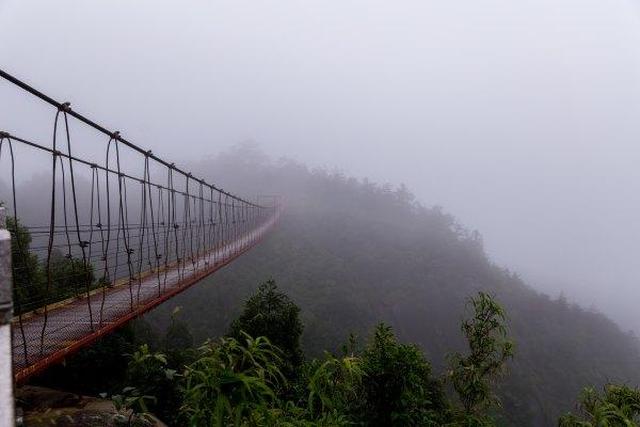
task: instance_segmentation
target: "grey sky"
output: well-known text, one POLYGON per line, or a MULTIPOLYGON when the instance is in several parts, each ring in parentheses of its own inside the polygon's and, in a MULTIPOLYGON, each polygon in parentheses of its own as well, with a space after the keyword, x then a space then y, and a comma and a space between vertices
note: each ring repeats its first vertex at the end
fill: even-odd
MULTIPOLYGON (((0 0, 0 66, 61 99, 68 99, 80 110, 162 155, 189 160, 217 152, 236 142, 252 138, 275 157, 288 156, 313 165, 332 167, 383 182, 406 183, 424 203, 442 205, 466 225, 482 231, 488 251, 497 262, 522 273, 538 287, 555 296, 562 290, 585 305, 593 303, 625 326, 640 330, 637 302, 640 295, 640 83, 640 14, 631 0, 593 0, 285 1, 46 1, 0 0)), ((0 83, 0 127, 39 138, 51 130, 33 127, 24 117, 34 109, 4 83, 0 83)))

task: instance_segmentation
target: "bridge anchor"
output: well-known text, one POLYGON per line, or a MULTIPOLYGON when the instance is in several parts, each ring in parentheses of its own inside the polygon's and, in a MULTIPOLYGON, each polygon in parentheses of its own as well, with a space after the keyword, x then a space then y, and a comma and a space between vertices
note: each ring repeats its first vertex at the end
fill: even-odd
POLYGON ((0 426, 10 426, 15 425, 14 404, 14 399, 13 388, 14 384, 12 356, 12 343, 11 322, 13 314, 12 289, 11 248, 11 237, 9 232, 6 228, 6 216, 4 207, 0 207, 0 426))

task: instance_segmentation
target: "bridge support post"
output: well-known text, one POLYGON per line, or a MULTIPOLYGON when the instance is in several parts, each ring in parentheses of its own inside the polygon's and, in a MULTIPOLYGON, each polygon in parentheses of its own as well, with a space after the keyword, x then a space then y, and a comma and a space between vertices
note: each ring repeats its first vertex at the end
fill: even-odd
POLYGON ((6 222, 5 209, 0 206, 0 426, 15 426, 13 383, 14 385, 12 367, 11 322, 13 314, 12 291, 11 246, 11 237, 9 232, 6 228, 6 222))

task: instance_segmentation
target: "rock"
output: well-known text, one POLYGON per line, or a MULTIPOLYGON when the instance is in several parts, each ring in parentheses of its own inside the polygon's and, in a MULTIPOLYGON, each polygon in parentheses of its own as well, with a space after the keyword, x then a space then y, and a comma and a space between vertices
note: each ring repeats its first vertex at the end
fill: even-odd
POLYGON ((81 396, 72 393, 49 389, 48 388, 33 386, 24 386, 16 389, 16 398, 18 405, 26 411, 41 409, 66 407, 75 406, 79 404, 81 400, 81 396))
MULTIPOLYGON (((16 404, 23 412, 23 426, 28 427, 52 427, 120 427, 129 425, 128 420, 132 412, 124 411, 118 411, 111 400, 79 395, 72 393, 33 386, 23 386, 16 390, 16 404)), ((133 416, 131 425, 138 427, 167 427, 163 423, 151 415, 133 416)))

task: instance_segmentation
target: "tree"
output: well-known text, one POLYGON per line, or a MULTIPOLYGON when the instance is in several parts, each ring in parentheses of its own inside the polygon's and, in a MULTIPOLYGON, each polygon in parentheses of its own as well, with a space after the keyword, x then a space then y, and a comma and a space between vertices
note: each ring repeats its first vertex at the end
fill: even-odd
POLYGON ((182 351, 193 347, 193 337, 187 325, 173 316, 170 324, 168 327, 163 340, 163 346, 166 351, 176 351, 174 350, 182 351))
POLYGON ((489 423, 485 410, 500 403, 491 390, 491 382, 503 371, 506 361, 513 356, 514 348, 513 342, 507 337, 506 316, 504 309, 489 295, 480 291, 475 298, 470 298, 468 305, 472 305, 473 313, 471 318, 462 322, 462 330, 467 340, 470 352, 466 356, 456 353, 450 357, 450 364, 449 377, 463 407, 463 417, 467 420, 466 424, 484 425, 489 423))
POLYGON ((376 328, 373 337, 362 354, 363 383, 365 402, 361 416, 367 425, 376 426, 417 426, 440 425, 443 416, 447 411, 447 406, 441 383, 431 376, 431 366, 422 353, 415 345, 402 344, 398 343, 391 328, 380 323, 376 328))
POLYGON ((50 302, 56 301, 62 299, 75 295, 80 295, 93 287, 95 278, 93 265, 69 254, 64 255, 60 250, 54 250, 51 254, 50 266, 51 282, 51 287, 49 291, 49 298, 50 302))
POLYGON ((293 376, 295 369, 301 365, 303 360, 303 355, 300 345, 300 337, 304 328, 299 317, 300 309, 287 295, 279 291, 274 280, 268 280, 259 287, 256 293, 245 302, 244 309, 241 315, 231 325, 229 335, 241 341, 244 333, 254 337, 264 336, 275 346, 283 352, 283 362, 282 371, 289 379, 293 376))
POLYGON ((94 286, 94 268, 91 264, 69 254, 65 255, 57 249, 52 251, 49 267, 51 283, 47 286, 48 278, 47 269, 40 261, 37 255, 31 252, 32 237, 28 229, 20 223, 19 219, 7 217, 7 228, 11 234, 13 286, 14 299, 17 313, 23 313, 65 298, 82 293, 94 286))
POLYGON ((31 235, 27 228, 20 224, 19 218, 7 217, 7 229, 11 235, 11 241, 13 285, 13 296, 15 303, 16 314, 20 314, 38 307, 46 302, 46 280, 44 271, 41 267, 37 256, 30 251, 30 247, 32 240, 31 235))

